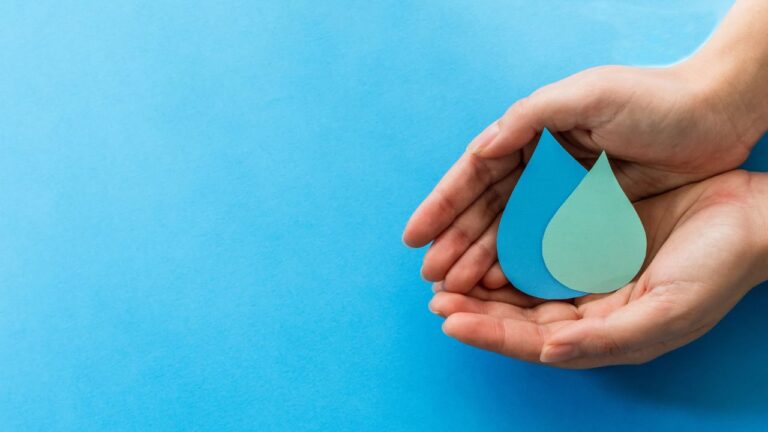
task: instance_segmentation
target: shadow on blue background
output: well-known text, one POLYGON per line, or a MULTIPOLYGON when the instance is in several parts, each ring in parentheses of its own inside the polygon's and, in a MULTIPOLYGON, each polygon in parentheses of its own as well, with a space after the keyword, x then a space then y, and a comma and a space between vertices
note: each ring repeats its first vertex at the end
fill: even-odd
POLYGON ((750 171, 763 172, 768 172, 768 133, 759 140, 759 141, 753 149, 751 154, 747 161, 743 164, 743 168, 750 171))
MULTIPOLYGON (((523 392, 533 399, 542 398, 554 406, 567 406, 579 398, 588 399, 598 391, 604 397, 622 399, 628 406, 618 412, 604 412, 604 406, 595 406, 575 415, 568 410, 570 419, 578 424, 591 421, 597 412, 615 422, 627 422, 650 405, 664 408, 655 414, 658 427, 684 426, 695 422, 680 413, 703 416, 699 422, 712 426, 738 421, 739 417, 765 413, 768 408, 768 374, 764 366, 768 360, 768 353, 760 347, 768 317, 764 313, 768 304, 768 294, 764 285, 751 293, 711 332, 689 345, 645 365, 612 367, 582 372, 576 374, 533 366, 522 366, 529 372, 521 375, 518 370, 504 366, 504 360, 489 357, 474 366, 483 376, 483 388, 489 392, 488 401, 499 409, 507 403, 512 404, 510 389, 523 392)), ((564 424, 562 419, 543 419, 541 425, 555 427, 564 424)), ((650 427, 654 421, 642 419, 637 421, 650 427)), ((623 426, 632 430, 639 429, 634 423, 623 426)), ((468 362, 478 361, 474 355, 468 362)))
POLYGON ((607 0, 366 2, 230 1, 0 2, 0 355, 0 429, 9 431, 270 430, 714 430, 755 429, 768 423, 764 288, 752 292, 717 328, 696 342, 647 365, 587 371, 565 371, 520 363, 458 344, 442 335, 438 318, 428 314, 429 286, 418 278, 422 251, 407 250, 399 240, 406 218, 463 149, 470 138, 514 101, 541 85, 600 63, 667 64, 686 56, 705 40, 731 3, 725 0, 628 2, 607 0))
POLYGON ((765 291, 766 286, 762 286, 752 292, 712 331, 701 339, 682 349, 668 354, 656 361, 638 368, 622 367, 598 372, 600 384, 611 390, 674 407, 688 408, 734 415, 768 411, 768 373, 764 368, 768 361, 766 350, 759 348, 768 320, 764 313, 768 305, 768 295, 765 291))

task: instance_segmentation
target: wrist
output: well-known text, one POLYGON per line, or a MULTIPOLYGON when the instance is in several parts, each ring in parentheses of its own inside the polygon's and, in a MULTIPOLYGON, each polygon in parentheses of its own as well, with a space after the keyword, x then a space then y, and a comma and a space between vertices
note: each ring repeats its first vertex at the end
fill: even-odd
POLYGON ((756 233, 758 253, 758 265, 760 281, 768 281, 768 174, 760 173, 751 173, 752 179, 750 183, 753 195, 752 205, 755 211, 756 225, 756 233))
POLYGON ((697 103, 709 110, 715 110, 716 114, 725 115, 734 127, 740 141, 749 150, 768 129, 768 28, 765 24, 768 20, 768 0, 738 0, 710 40, 691 57, 673 67, 690 87, 697 103))
POLYGON ((709 52, 696 55, 674 67, 688 85, 693 99, 693 105, 701 108, 704 112, 726 117, 728 122, 733 125, 735 134, 740 144, 749 152, 756 143, 768 130, 768 56, 766 60, 766 66, 761 70, 748 65, 736 58, 728 57, 728 55, 714 56, 709 52))

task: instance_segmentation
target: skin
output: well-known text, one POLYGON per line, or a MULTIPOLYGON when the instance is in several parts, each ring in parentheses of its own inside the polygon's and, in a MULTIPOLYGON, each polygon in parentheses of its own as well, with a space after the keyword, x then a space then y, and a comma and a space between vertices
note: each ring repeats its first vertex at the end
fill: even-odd
POLYGON ((768 278, 768 192, 768 175, 733 171, 705 181, 638 202, 636 206, 645 226, 649 228, 650 260, 636 281, 611 294, 585 296, 572 301, 543 301, 527 296, 508 285, 494 290, 478 287, 465 294, 438 292, 429 304, 430 310, 447 318, 442 326, 445 333, 465 343, 526 361, 547 363, 566 368, 583 368, 615 364, 632 364, 645 362, 696 339, 714 326, 753 286, 768 278))
POLYGON ((445 332, 467 343, 530 361, 543 361, 567 367, 582 367, 647 360, 687 342, 709 330, 752 286, 768 277, 762 233, 766 232, 763 203, 768 201, 764 177, 732 171, 745 160, 754 144, 768 128, 768 13, 768 3, 763 0, 739 0, 709 42, 692 58, 668 68, 644 68, 609 66, 591 69, 540 89, 515 104, 473 140, 466 151, 414 213, 406 226, 403 241, 414 248, 431 244, 422 267, 422 277, 436 283, 432 308, 446 317, 445 332), (609 154, 618 180, 640 213, 652 244, 653 261, 635 282, 611 295, 585 297, 574 302, 540 302, 510 288, 496 260, 496 233, 501 212, 535 146, 543 127, 551 130, 566 149, 588 168, 603 149, 609 154), (556 354, 574 349, 581 358, 563 363, 556 354))

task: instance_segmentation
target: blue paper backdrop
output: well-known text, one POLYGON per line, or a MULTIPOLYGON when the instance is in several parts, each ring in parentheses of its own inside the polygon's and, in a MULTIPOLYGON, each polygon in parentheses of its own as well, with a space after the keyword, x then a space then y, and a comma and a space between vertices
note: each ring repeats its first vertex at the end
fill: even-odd
POLYGON ((413 209, 463 149, 469 139, 515 100, 539 86, 590 66, 607 63, 666 64, 683 57, 704 41, 728 8, 729 1, 387 1, 194 1, 112 2, 4 0, 0 5, 0 428, 4 431, 103 431, 194 430, 238 431, 527 430, 738 430, 763 428, 768 420, 768 348, 764 345, 768 294, 755 289, 720 326, 697 342, 647 365, 586 371, 565 371, 525 364, 461 345, 441 335, 440 320, 427 312, 430 287, 418 278, 422 251, 409 251, 400 244, 401 229, 413 209))

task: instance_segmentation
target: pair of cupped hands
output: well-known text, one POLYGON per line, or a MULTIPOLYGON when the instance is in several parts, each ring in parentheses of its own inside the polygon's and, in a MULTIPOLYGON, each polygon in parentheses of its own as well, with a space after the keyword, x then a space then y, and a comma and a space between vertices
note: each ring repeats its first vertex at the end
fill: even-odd
POLYGON ((480 133, 411 217, 404 232, 404 243, 415 248, 431 244, 423 260, 422 277, 434 283, 430 311, 445 318, 442 331, 462 342, 519 359, 570 368, 646 362, 705 334, 752 288, 768 278, 768 175, 737 170, 767 127, 768 120, 726 89, 705 85, 682 66, 656 69, 610 66, 588 70, 542 88, 511 106, 506 113, 480 133), (642 270, 630 284, 612 293, 590 295, 566 301, 548 301, 530 297, 511 286, 500 269, 496 254, 496 237, 500 215, 544 128, 550 130, 567 151, 589 168, 603 149, 611 156, 613 171, 641 217, 648 237, 648 255, 642 270))

